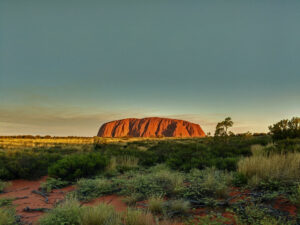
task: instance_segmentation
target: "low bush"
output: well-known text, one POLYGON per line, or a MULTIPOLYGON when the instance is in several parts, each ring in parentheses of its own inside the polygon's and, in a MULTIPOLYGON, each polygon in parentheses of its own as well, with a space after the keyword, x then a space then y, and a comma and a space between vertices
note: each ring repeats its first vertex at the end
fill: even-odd
POLYGON ((96 153, 87 153, 85 154, 75 154, 67 156, 57 162, 51 166, 48 170, 49 175, 53 177, 60 178, 64 180, 73 181, 80 178, 85 177, 89 177, 97 174, 103 172, 108 163, 108 159, 96 153))
POLYGON ((289 153, 300 152, 300 138, 296 138, 298 139, 286 139, 275 142, 274 144, 267 147, 265 151, 269 154, 275 153, 284 154, 289 153))
POLYGON ((252 184, 257 184, 261 181, 275 180, 283 182, 291 182, 300 181, 300 153, 290 153, 286 154, 272 154, 268 156, 264 155, 256 155, 249 157, 241 159, 238 165, 238 171, 249 179, 252 184))
POLYGON ((42 152, 27 151, 23 151, 9 151, 2 153, 0 151, 0 179, 6 180, 15 179, 35 179, 47 174, 48 167, 52 164, 58 160, 62 158, 62 155, 57 153, 51 153, 40 151, 42 152))
POLYGON ((265 206, 252 204, 251 205, 247 205, 246 207, 236 210, 237 216, 235 216, 235 221, 237 225, 250 225, 254 224, 271 225, 283 225, 281 224, 291 225, 296 224, 295 221, 287 221, 279 217, 276 217, 269 214, 269 208, 263 207, 265 206))
POLYGON ((15 210, 14 210, 10 208, 0 208, 0 225, 17 225, 17 221, 15 213, 15 210))
POLYGON ((64 187, 68 185, 69 183, 69 182, 61 180, 60 178, 56 179, 51 177, 48 177, 46 180, 46 182, 42 182, 41 185, 42 190, 46 192, 50 192, 54 189, 59 189, 64 187))
POLYGON ((137 174, 130 179, 123 182, 122 189, 120 193, 124 195, 129 196, 135 193, 140 194, 138 195, 144 196, 142 200, 154 196, 171 196, 177 193, 183 185, 183 177, 181 173, 176 172, 165 169, 161 170, 156 170, 151 172, 147 174, 137 174))
POLYGON ((80 179, 77 183, 76 195, 79 199, 80 200, 88 200, 104 195, 109 194, 114 192, 114 184, 109 180, 102 178, 98 178, 96 179, 80 179))
POLYGON ((290 197, 290 201, 298 207, 299 207, 299 211, 300 209, 300 184, 298 184, 294 189, 290 197))
POLYGON ((227 196, 228 192, 228 186, 232 184, 233 178, 232 174, 224 171, 220 171, 213 168, 208 168, 204 170, 199 170, 195 169, 190 172, 187 177, 188 183, 184 190, 182 194, 185 199, 200 201, 204 198, 210 197, 223 198, 227 196))
POLYGON ((215 167, 219 169, 232 170, 236 170, 239 158, 243 156, 251 156, 251 145, 258 145, 266 146, 271 140, 270 136, 265 135, 263 136, 237 137, 228 137, 226 142, 221 142, 212 138, 183 140, 172 140, 154 141, 150 142, 144 141, 129 142, 125 144, 120 144, 112 143, 108 144, 96 145, 95 149, 105 155, 112 157, 133 157, 138 159, 138 165, 147 167, 162 163, 166 163, 171 169, 178 170, 188 171, 194 168, 203 169, 207 167, 215 167), (146 148, 148 150, 141 150, 146 148))
POLYGON ((246 176, 245 175, 241 173, 236 172, 233 174, 232 185, 235 187, 241 187, 247 184, 248 181, 246 176))
POLYGON ((1 198, 0 201, 0 207, 4 207, 11 206, 12 202, 14 199, 12 198, 1 198))

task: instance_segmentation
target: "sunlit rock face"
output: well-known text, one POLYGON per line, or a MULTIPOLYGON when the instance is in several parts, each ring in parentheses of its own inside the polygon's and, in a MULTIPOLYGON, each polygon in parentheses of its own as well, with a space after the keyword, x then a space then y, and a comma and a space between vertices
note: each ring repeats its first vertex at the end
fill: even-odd
POLYGON ((99 131, 97 136, 102 137, 205 137, 205 134, 200 125, 192 123, 187 121, 174 119, 154 117, 139 119, 131 118, 119 120, 108 122, 102 125, 99 131))

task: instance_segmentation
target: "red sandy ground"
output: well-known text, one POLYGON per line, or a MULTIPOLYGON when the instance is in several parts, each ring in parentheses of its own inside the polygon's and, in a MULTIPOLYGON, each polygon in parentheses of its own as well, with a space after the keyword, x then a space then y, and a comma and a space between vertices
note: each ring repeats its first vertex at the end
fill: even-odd
MULTIPOLYGON (((60 189, 54 190, 49 194, 48 199, 48 203, 45 202, 45 198, 39 195, 32 193, 33 190, 39 190, 40 184, 46 180, 46 176, 41 179, 36 181, 19 180, 15 180, 11 181, 11 186, 5 189, 5 193, 0 194, 0 199, 7 198, 18 198, 27 197, 23 199, 14 200, 12 204, 16 206, 17 215, 21 216, 21 221, 25 224, 35 224, 38 220, 44 213, 42 212, 24 212, 23 209, 27 207, 34 208, 48 208, 50 209, 54 207, 56 203, 63 199, 68 192, 73 191, 76 187, 71 186, 60 189)), ((122 200, 122 197, 112 195, 110 196, 106 196, 95 199, 87 203, 83 203, 83 205, 94 205, 102 202, 110 204, 114 206, 117 211, 125 211, 127 206, 122 200)))
MULTIPOLYGON (((48 199, 48 203, 45 202, 45 198, 39 195, 32 193, 33 190, 38 190, 42 182, 46 181, 46 176, 41 179, 36 181, 18 180, 11 181, 11 185, 5 191, 5 193, 0 194, 0 199, 5 198, 20 198, 25 197, 27 198, 14 200, 13 203, 16 207, 17 215, 21 216, 21 221, 25 224, 36 224, 37 220, 45 213, 41 212, 24 212, 23 209, 27 207, 34 208, 48 208, 50 209, 54 207, 56 203, 63 199, 68 192, 73 191, 76 187, 71 186, 60 189, 54 190, 49 194, 48 199)), ((110 195, 97 198, 82 204, 87 206, 96 205, 100 203, 105 203, 113 205, 118 212, 122 212, 126 210, 127 206, 123 201, 123 197, 115 195, 110 195)), ((274 208, 289 212, 291 215, 296 216, 297 208, 284 198, 278 198, 274 205, 274 208)), ((229 195, 234 198, 230 201, 232 203, 241 199, 245 199, 250 191, 246 191, 240 192, 239 188, 232 188, 232 189, 229 195)), ((204 216, 211 210, 207 208, 199 208, 193 211, 194 216, 204 216)), ((234 219, 234 214, 225 212, 221 214, 230 220, 229 224, 235 224, 234 219)), ((145 208, 146 201, 138 202, 138 208, 145 208)), ((176 224, 182 224, 180 223, 173 223, 176 224)))
POLYGON ((40 184, 46 180, 46 176, 41 179, 36 181, 18 180, 11 181, 11 185, 5 191, 5 193, 0 194, 0 199, 5 198, 13 198, 28 197, 23 199, 14 200, 13 203, 16 207, 17 215, 21 216, 22 222, 29 224, 36 222, 44 212, 24 212, 23 209, 27 207, 34 208, 49 208, 49 209, 53 208, 55 204, 60 200, 62 200, 67 192, 74 190, 74 187, 72 186, 57 190, 53 190, 53 192, 49 194, 48 203, 45 202, 45 198, 39 195, 32 193, 33 190, 39 190, 40 184))

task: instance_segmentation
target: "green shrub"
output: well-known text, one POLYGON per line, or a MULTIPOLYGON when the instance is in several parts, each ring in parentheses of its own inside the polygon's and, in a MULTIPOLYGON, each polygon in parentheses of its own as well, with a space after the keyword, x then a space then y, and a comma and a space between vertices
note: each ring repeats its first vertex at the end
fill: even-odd
POLYGON ((269 146, 265 149, 265 152, 269 154, 277 153, 282 154, 282 153, 284 154, 289 153, 300 152, 300 138, 296 138, 298 139, 286 139, 275 142, 273 145, 269 146))
POLYGON ((104 157, 99 154, 95 153, 89 153, 87 154, 75 154, 67 156, 51 166, 48 170, 49 175, 51 176, 60 178, 64 180, 73 181, 79 178, 86 177, 87 177, 98 174, 100 172, 104 171, 105 167, 107 166, 108 162, 107 158, 104 157))
POLYGON ((219 169, 236 170, 238 158, 242 156, 250 155, 251 153, 250 146, 240 146, 240 144, 223 143, 215 142, 209 145, 203 145, 194 144, 186 145, 178 146, 170 153, 168 158, 166 162, 172 169, 177 169, 181 170, 188 171, 194 168, 203 169, 207 167, 215 167, 219 169))
POLYGON ((88 200, 99 197, 100 196, 112 193, 114 192, 114 184, 109 180, 101 178, 96 178, 98 179, 81 179, 77 182, 77 186, 76 193, 79 200, 88 200))
POLYGON ((59 189, 64 187, 68 185, 69 183, 69 182, 61 180, 59 177, 58 179, 49 177, 46 180, 46 182, 42 182, 41 184, 41 188, 45 191, 47 192, 51 192, 54 189, 59 189))
POLYGON ((291 202, 297 206, 298 207, 300 207, 300 184, 299 184, 294 188, 293 192, 290 197, 291 202))
POLYGON ((187 185, 183 193, 183 197, 187 199, 194 200, 198 201, 204 198, 210 197, 223 198, 227 196, 228 192, 228 187, 232 182, 233 178, 232 174, 222 171, 217 170, 213 168, 208 168, 204 170, 199 170, 195 169, 191 171, 187 178, 189 185, 187 185))
POLYGON ((152 172, 146 174, 138 174, 130 179, 123 182, 122 189, 120 193, 128 196, 134 193, 137 193, 143 196, 143 200, 144 199, 154 196, 171 196, 177 193, 183 185, 183 177, 180 173, 167 170, 160 170, 152 172))
POLYGON ((113 143, 102 145, 97 145, 96 150, 107 156, 122 157, 128 157, 126 156, 137 158, 139 165, 147 167, 162 163, 166 163, 171 168, 175 170, 181 170, 188 171, 193 168, 203 169, 207 167, 215 167, 219 169, 236 170, 238 159, 242 156, 251 156, 251 146, 257 144, 265 146, 271 141, 270 136, 264 136, 238 137, 228 137, 227 142, 218 142, 211 138, 184 140, 176 140, 150 141, 129 142, 122 145, 113 143), (141 150, 141 146, 148 150, 141 150))
POLYGON ((280 225, 285 224, 289 225, 296 224, 292 221, 285 221, 285 220, 281 218, 277 218, 269 214, 269 209, 265 207, 259 205, 251 204, 252 205, 248 205, 244 208, 240 209, 237 211, 237 215, 235 218, 236 224, 241 225, 250 225, 254 224, 269 225, 280 225))
POLYGON ((17 225, 17 222, 15 214, 15 210, 14 210, 10 208, 0 208, 0 225, 17 225))
POLYGON ((10 151, 0 154, 0 179, 8 180, 13 179, 35 179, 47 174, 48 167, 62 157, 61 154, 55 153, 39 152, 29 151, 19 151, 10 151))
POLYGON ((0 201, 0 207, 4 207, 11 206, 12 202, 14 199, 12 198, 1 198, 0 201))
POLYGON ((233 186, 237 187, 241 187, 247 184, 248 181, 246 176, 244 174, 236 172, 237 173, 234 173, 232 181, 233 186))
POLYGON ((217 213, 212 212, 212 213, 209 214, 204 216, 196 216, 196 218, 192 220, 184 224, 186 225, 218 225, 231 224, 230 221, 231 223, 230 219, 224 217, 217 213))
POLYGON ((81 225, 80 219, 81 220, 80 214, 81 216, 81 210, 80 205, 78 201, 74 199, 67 199, 66 201, 55 208, 48 213, 43 216, 39 221, 39 225, 81 225))
POLYGON ((80 224, 83 225, 122 225, 121 216, 117 213, 116 212, 113 206, 105 204, 100 204, 100 205, 93 207, 84 207, 81 212, 80 224))
POLYGON ((9 184, 10 183, 6 182, 0 180, 0 193, 4 191, 5 188, 9 186, 9 184))

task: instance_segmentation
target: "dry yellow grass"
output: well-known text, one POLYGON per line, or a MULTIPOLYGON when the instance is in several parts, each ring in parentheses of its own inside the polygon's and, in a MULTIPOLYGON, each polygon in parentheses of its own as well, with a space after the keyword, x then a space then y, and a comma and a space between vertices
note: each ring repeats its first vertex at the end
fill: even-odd
MULTIPOLYGON (((64 146, 71 147, 79 147, 83 145, 92 145, 98 143, 123 143, 139 141, 145 141, 149 140, 150 141, 173 140, 177 140, 179 141, 183 139, 193 141, 198 138, 178 138, 172 137, 152 138, 130 137, 131 138, 126 137, 120 138, 113 138, 91 137, 56 137, 44 138, 46 137, 41 138, 35 137, 31 138, 11 137, 0 137, 0 149, 12 149, 44 147, 66 147, 64 146)), ((143 148, 142 150, 147 150, 143 148)))
POLYGON ((272 179, 282 181, 300 181, 300 153, 291 153, 287 154, 273 154, 268 156, 260 154, 255 155, 240 160, 238 164, 238 171, 246 176, 251 179, 253 183, 257 183, 261 180, 265 180, 272 179))
POLYGON ((164 203, 164 199, 161 197, 154 196, 148 199, 148 208, 152 214, 159 214, 163 212, 164 203))
POLYGON ((155 221, 151 213, 140 211, 142 210, 127 209, 126 213, 125 214, 125 224, 128 225, 154 225, 155 223, 155 221))

